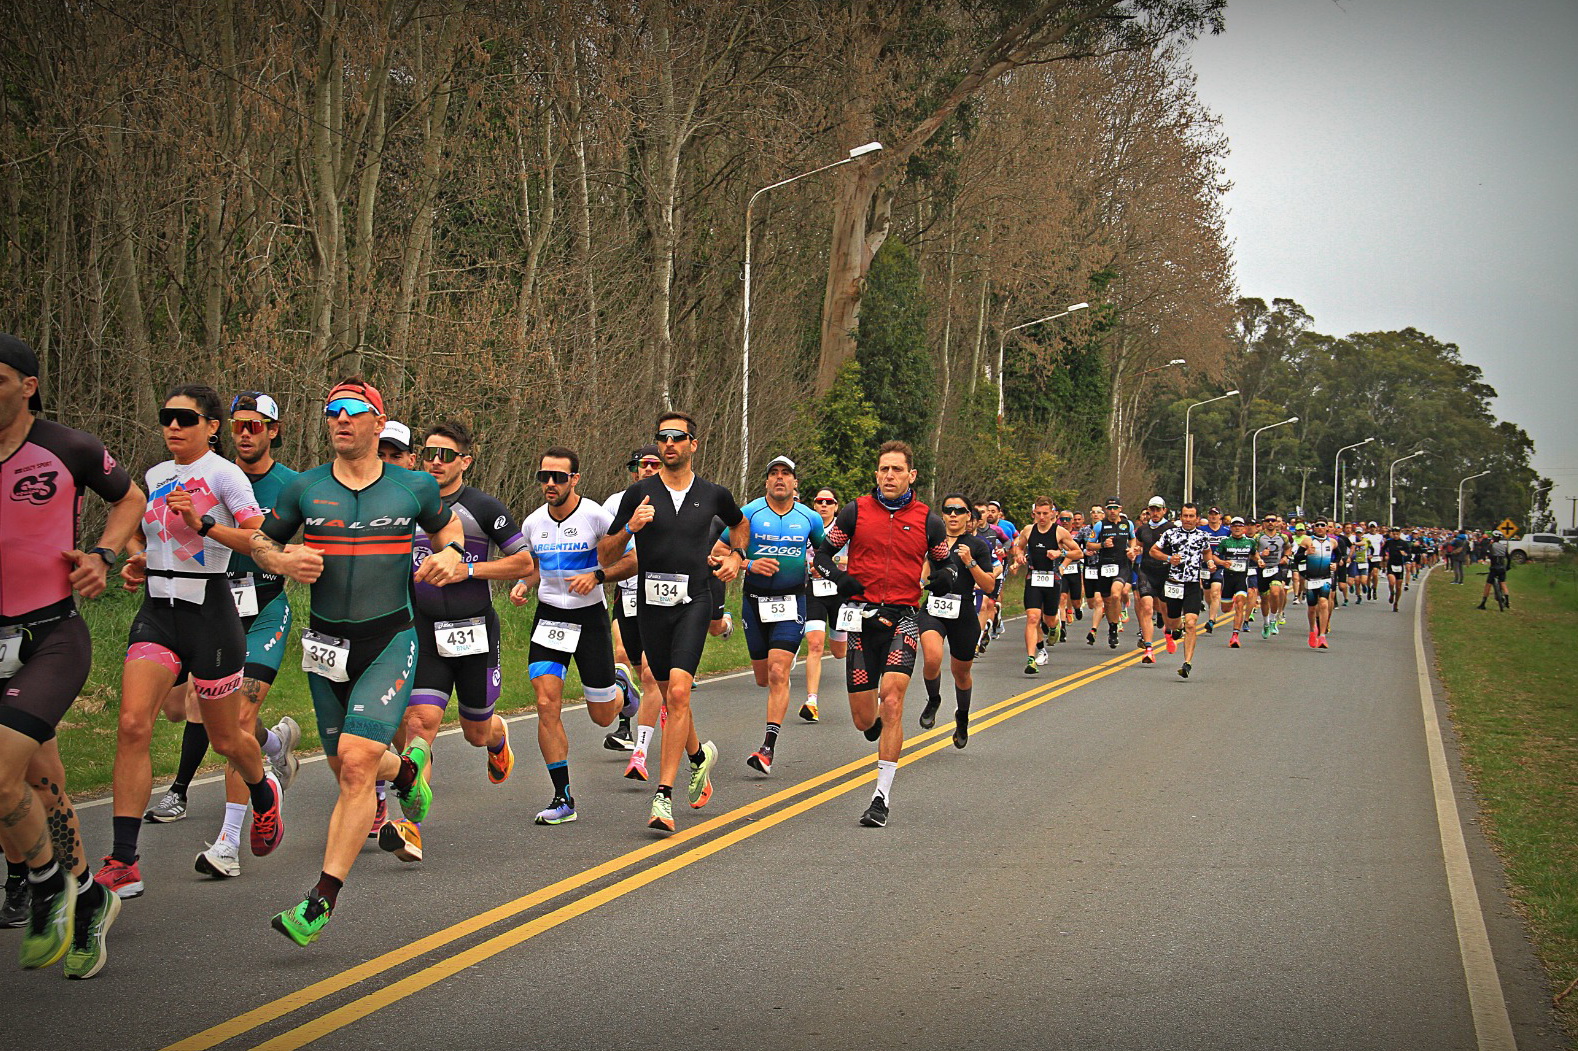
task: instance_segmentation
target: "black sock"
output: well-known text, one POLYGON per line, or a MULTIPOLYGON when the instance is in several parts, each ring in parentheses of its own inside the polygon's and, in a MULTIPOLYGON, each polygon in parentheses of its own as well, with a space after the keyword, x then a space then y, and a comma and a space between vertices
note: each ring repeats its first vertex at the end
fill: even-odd
POLYGON ((956 718, 961 721, 967 720, 971 705, 973 688, 962 688, 956 687, 956 718))
POLYGON ((14 862, 7 860, 6 864, 7 870, 6 885, 9 890, 26 878, 27 867, 24 862, 14 862))
POLYGON ((705 754, 704 749, 698 749, 698 751, 689 755, 690 762, 694 766, 700 766, 705 759, 705 754))
POLYGON ((250 796, 251 805, 255 814, 263 812, 275 805, 275 793, 272 785, 265 776, 257 782, 247 784, 250 796))
MULTIPOLYGON (((78 917, 91 917, 92 912, 101 906, 106 890, 92 878, 92 871, 85 867, 84 871, 77 879, 78 889, 76 908, 78 917)), ((77 922, 84 922, 80 918, 77 922)))
POLYGON ((550 763, 547 767, 556 797, 570 798, 569 786, 569 772, 567 760, 554 763, 550 763))
POLYGON ((781 724, 769 722, 766 726, 763 748, 768 751, 774 750, 779 733, 781 728, 781 724))
POLYGON ((923 679, 924 684, 929 706, 933 706, 940 701, 940 685, 941 679, 939 674, 939 677, 923 679))
POLYGON ((51 897, 65 890, 66 874, 54 860, 43 866, 29 870, 28 881, 32 887, 35 902, 39 900, 40 896, 51 897))
POLYGON ((210 746, 210 740, 205 724, 188 720, 184 725, 178 769, 171 790, 177 792, 184 799, 187 795, 189 785, 206 755, 210 746))
POLYGON ((631 718, 622 716, 619 720, 617 732, 624 734, 626 736, 630 736, 631 724, 631 718))
POLYGON ((112 857, 127 864, 135 863, 138 858, 137 848, 142 819, 138 817, 124 817, 116 816, 112 818, 113 838, 112 857))
POLYGON ((314 893, 325 900, 331 910, 336 906, 337 896, 344 884, 342 880, 332 876, 325 872, 320 872, 320 877, 314 888, 314 893))
POLYGON ((673 791, 672 786, 666 785, 659 785, 655 793, 667 799, 672 799, 673 791))
POLYGON ((417 771, 414 761, 408 756, 400 756, 400 769, 391 782, 397 791, 404 792, 409 790, 413 785, 417 776, 417 771))
POLYGON ((883 727, 882 717, 878 716, 871 727, 864 731, 864 738, 870 742, 875 742, 880 738, 883 727))

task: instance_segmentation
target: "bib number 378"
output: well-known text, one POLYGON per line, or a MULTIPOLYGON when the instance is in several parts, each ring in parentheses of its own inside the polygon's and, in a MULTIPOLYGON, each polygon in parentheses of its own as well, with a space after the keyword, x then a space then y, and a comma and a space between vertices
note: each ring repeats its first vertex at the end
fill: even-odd
POLYGON ((324 635, 308 629, 303 634, 302 642, 303 648, 302 671, 315 674, 334 682, 348 682, 349 640, 324 635))

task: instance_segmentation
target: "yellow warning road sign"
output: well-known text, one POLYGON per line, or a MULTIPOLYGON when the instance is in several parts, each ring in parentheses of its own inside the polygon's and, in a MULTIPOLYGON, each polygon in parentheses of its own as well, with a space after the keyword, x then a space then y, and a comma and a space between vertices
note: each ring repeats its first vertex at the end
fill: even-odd
POLYGON ((1508 539, 1512 539, 1519 535, 1520 531, 1518 524, 1509 518, 1503 520, 1497 528, 1498 532, 1508 539))

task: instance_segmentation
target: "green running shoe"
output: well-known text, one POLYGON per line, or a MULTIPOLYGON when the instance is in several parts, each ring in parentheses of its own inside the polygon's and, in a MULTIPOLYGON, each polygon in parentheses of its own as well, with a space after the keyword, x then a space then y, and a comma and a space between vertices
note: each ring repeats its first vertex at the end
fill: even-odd
POLYGON ((275 916, 271 922, 272 927, 299 945, 304 947, 318 940, 333 911, 326 901, 314 891, 309 891, 302 903, 275 916))
POLYGON ((29 920, 21 942, 20 962, 23 969, 35 969, 50 966, 59 961, 71 946, 74 933, 74 916, 77 885, 75 877, 69 873, 63 873, 65 889, 51 897, 42 897, 34 885, 29 920))
POLYGON ((671 832, 675 831, 672 799, 659 792, 655 794, 651 805, 648 827, 655 830, 665 832, 671 832))
POLYGON ((64 973, 68 979, 90 979, 101 971, 107 961, 107 932, 118 917, 122 904, 118 895, 99 887, 100 904, 87 916, 78 918, 75 924, 76 928, 71 947, 65 956, 64 973))
POLYGON ((405 754, 410 758, 416 769, 416 775, 410 788, 397 791, 404 816, 411 821, 420 823, 426 817, 432 801, 433 795, 427 775, 431 757, 429 747, 425 741, 418 737, 411 742, 405 754))
POLYGON ((707 741, 701 747, 704 757, 700 764, 692 766, 688 789, 688 798, 692 808, 699 808, 705 805, 712 795, 712 786, 710 780, 710 771, 717 759, 717 750, 713 742, 707 741))

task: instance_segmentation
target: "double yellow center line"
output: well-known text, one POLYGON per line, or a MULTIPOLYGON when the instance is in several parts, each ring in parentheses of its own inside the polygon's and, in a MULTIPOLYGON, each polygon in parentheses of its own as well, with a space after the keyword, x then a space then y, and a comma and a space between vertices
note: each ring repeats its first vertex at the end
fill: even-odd
MULTIPOLYGON (((447 955, 399 980, 380 987, 255 1046, 254 1051, 293 1051, 564 923, 875 780, 874 762, 867 756, 801 782, 688 829, 582 871, 265 1004, 169 1046, 165 1051, 206 1051, 396 968, 616 873, 692 844, 677 854, 464 949, 447 955), (713 837, 724 828, 771 809, 772 813, 713 837)), ((1143 653, 1131 651, 984 708, 972 716, 970 730, 973 735, 1138 662, 1143 653)), ((907 742, 901 767, 951 746, 951 726, 925 732, 907 742)))

